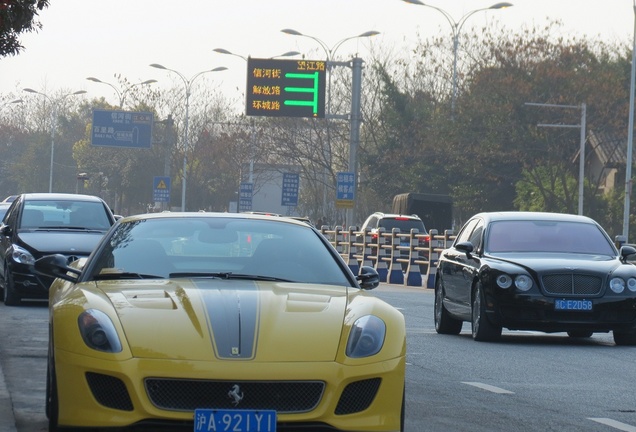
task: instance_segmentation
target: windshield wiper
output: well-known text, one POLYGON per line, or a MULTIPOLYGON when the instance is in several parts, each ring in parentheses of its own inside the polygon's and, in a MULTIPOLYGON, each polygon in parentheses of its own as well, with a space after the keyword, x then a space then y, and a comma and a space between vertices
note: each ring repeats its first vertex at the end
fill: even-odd
POLYGON ((257 280, 268 281, 291 282, 291 280, 275 277, 260 275, 244 274, 240 274, 229 272, 176 272, 168 274, 170 278, 184 278, 203 277, 225 279, 234 279, 257 280))
POLYGON ((92 280, 108 280, 131 279, 166 279, 162 276, 129 272, 110 272, 108 273, 102 273, 94 276, 92 280))

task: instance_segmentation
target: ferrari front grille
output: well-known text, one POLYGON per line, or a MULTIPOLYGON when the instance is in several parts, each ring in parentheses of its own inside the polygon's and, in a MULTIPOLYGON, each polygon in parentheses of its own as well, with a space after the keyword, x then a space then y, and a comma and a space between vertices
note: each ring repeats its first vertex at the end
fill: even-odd
POLYGON ((600 294, 602 287, 602 278, 597 276, 574 274, 551 274, 542 277, 543 286, 546 294, 557 295, 591 296, 600 294))
POLYGON ((109 408, 127 411, 133 411, 133 405, 125 384, 118 378, 102 374, 87 372, 86 377, 89 387, 96 400, 102 405, 109 408))
POLYGON ((326 383, 319 381, 222 381, 155 378, 147 378, 144 383, 149 400, 158 408, 173 411, 193 411, 199 408, 269 410, 275 410, 281 413, 298 413, 311 411, 320 403, 326 383))
POLYGON ((335 415, 342 415, 360 412, 366 409, 370 406, 374 399, 380 386, 381 380, 380 378, 374 378, 355 382, 348 384, 343 391, 335 411, 335 415))

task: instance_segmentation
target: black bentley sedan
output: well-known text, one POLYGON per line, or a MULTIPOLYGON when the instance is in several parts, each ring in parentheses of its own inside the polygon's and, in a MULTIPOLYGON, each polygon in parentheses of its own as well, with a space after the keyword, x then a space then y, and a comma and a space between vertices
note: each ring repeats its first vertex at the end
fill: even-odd
POLYGON ((59 253, 65 255, 69 261, 88 256, 102 237, 114 223, 115 219, 106 203, 99 197, 87 195, 54 193, 31 193, 20 195, 13 201, 0 226, 0 281, 4 303, 9 306, 20 304, 23 298, 48 298, 48 288, 53 279, 36 273, 33 267, 34 261, 44 255, 59 253))
POLYGON ((532 212, 497 212, 476 214, 461 228, 453 245, 440 254, 436 275, 434 316, 436 331, 441 334, 459 334, 465 320, 471 323, 473 339, 477 341, 494 341, 500 338, 502 329, 553 332, 566 332, 571 337, 588 338, 595 332, 612 332, 616 345, 636 345, 636 266, 626 261, 627 257, 636 253, 636 248, 627 245, 617 250, 608 235, 598 223, 588 217, 565 214, 532 212))

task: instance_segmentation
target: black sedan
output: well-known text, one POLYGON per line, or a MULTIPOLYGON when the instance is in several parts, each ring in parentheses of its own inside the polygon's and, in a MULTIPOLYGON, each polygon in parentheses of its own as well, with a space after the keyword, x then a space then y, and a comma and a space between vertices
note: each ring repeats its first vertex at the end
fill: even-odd
POLYGON ((0 280, 4 303, 9 306, 20 304, 23 298, 48 298, 48 289, 53 279, 35 273, 33 266, 35 260, 44 255, 59 253, 65 255, 69 261, 88 256, 102 237, 114 223, 115 219, 106 203, 98 197, 86 195, 51 193, 20 194, 12 203, 0 226, 0 280))
POLYGON ((473 339, 479 341, 493 341, 500 338, 502 329, 553 332, 567 332, 570 337, 589 337, 595 332, 612 332, 616 345, 636 345, 636 266, 626 261, 627 257, 636 253, 635 247, 624 246, 618 251, 608 235, 598 223, 588 217, 564 214, 529 212, 478 213, 463 226, 452 246, 440 253, 435 282, 435 328, 439 334, 459 334, 464 321, 471 322, 473 339))

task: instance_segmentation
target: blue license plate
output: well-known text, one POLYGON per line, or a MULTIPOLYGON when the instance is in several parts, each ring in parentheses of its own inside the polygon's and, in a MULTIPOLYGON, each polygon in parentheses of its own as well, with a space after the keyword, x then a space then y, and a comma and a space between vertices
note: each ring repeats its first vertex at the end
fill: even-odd
POLYGON ((557 299, 559 300, 555 300, 555 310, 574 311, 583 311, 587 312, 592 311, 593 307, 593 302, 589 300, 557 299))
POLYGON ((225 410, 203 409, 196 409, 194 416, 194 432, 276 432, 276 411, 272 410, 225 410))

